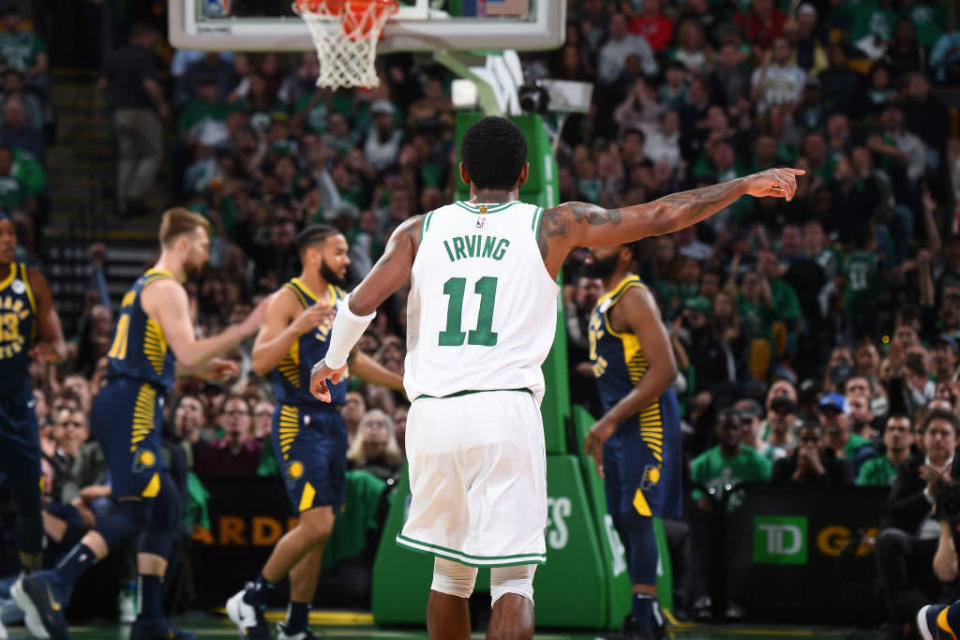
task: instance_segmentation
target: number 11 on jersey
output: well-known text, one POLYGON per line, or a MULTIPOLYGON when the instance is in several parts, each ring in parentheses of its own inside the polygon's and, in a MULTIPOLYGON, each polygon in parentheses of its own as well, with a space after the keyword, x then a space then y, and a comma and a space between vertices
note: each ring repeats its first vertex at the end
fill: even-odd
POLYGON ((452 277, 444 283, 443 293, 449 297, 446 328, 439 333, 439 346, 461 346, 466 338, 469 345, 493 347, 497 343, 498 333, 491 331, 498 278, 486 276, 481 278, 475 283, 474 292, 481 297, 476 329, 470 330, 468 335, 462 331, 461 317, 466 286, 466 278, 452 277))

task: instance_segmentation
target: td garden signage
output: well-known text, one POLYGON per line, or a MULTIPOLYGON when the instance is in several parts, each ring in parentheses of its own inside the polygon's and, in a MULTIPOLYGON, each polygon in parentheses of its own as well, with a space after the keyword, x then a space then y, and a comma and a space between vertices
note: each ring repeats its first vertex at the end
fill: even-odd
POLYGON ((758 564, 762 563, 773 564, 807 564, 807 517, 756 516, 754 519, 753 550, 753 562, 758 564))
POLYGON ((889 488, 885 487, 842 487, 826 491, 789 486, 747 485, 742 506, 726 514, 724 525, 727 548, 726 569, 728 598, 747 607, 747 616, 758 621, 793 623, 797 622, 846 624, 882 614, 882 602, 872 595, 876 580, 876 562, 872 547, 863 541, 875 538, 889 488))

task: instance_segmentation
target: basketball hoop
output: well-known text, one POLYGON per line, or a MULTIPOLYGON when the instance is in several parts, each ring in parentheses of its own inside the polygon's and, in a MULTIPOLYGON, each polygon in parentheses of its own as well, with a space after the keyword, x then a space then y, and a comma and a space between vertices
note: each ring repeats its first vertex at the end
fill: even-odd
POLYGON ((375 68, 376 48, 386 22, 398 9, 398 0, 295 0, 293 9, 308 25, 316 48, 320 69, 317 86, 336 89, 342 87, 376 87, 379 83, 375 68))

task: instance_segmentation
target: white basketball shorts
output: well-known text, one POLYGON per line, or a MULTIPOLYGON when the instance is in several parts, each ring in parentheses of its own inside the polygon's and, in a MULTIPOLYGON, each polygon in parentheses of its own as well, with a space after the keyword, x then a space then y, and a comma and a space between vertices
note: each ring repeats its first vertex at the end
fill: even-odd
POLYGON ((543 427, 538 403, 527 390, 473 392, 445 398, 417 398, 408 413, 406 440, 412 498, 405 524, 396 541, 403 546, 472 566, 505 566, 546 562, 545 533, 547 521, 546 463, 543 427))

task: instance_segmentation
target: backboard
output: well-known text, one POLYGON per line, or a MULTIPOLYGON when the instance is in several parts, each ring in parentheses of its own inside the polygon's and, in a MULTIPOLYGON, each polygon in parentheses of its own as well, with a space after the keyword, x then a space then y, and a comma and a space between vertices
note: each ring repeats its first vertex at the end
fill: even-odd
MULTIPOLYGON (((560 47, 565 36, 566 0, 401 0, 401 9, 387 24, 377 51, 384 53, 394 51, 539 50, 560 47)), ((169 36, 171 44, 178 48, 207 50, 258 51, 305 51, 313 49, 314 45, 305 23, 292 11, 292 0, 169 0, 169 36)))

